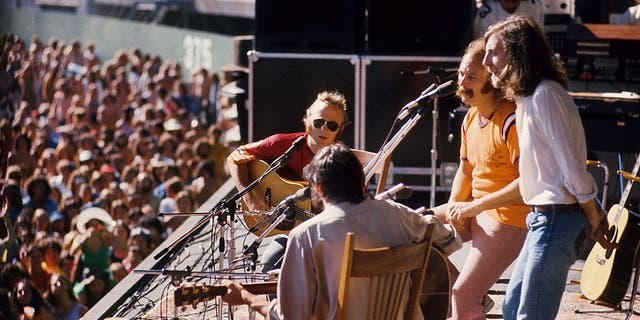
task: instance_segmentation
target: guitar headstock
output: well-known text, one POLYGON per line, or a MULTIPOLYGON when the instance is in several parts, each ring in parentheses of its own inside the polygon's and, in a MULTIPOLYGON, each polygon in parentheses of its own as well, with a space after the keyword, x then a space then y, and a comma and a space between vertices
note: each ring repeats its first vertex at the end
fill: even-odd
POLYGON ((227 287, 225 286, 204 285, 186 284, 174 289, 174 302, 175 306, 186 306, 190 304, 195 308, 198 303, 202 302, 209 301, 227 293, 227 287))

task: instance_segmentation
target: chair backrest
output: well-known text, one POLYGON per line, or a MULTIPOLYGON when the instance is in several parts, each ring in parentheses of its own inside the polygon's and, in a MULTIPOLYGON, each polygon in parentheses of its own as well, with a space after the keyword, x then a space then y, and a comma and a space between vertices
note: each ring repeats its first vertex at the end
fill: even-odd
MULTIPOLYGON (((381 164, 376 167, 374 172, 377 176, 377 180, 376 193, 380 193, 385 190, 388 173, 391 163, 390 158, 392 157, 387 157, 381 164)), ((372 160, 372 158, 377 154, 372 152, 358 149, 350 149, 363 166, 363 167, 372 160)))
POLYGON ((421 312, 419 306, 419 299, 425 277, 428 259, 431 250, 433 225, 430 224, 427 229, 425 240, 420 243, 393 247, 385 247, 369 249, 354 249, 355 241, 355 235, 350 232, 345 235, 345 244, 341 269, 339 290, 337 319, 346 319, 350 284, 350 279, 358 277, 368 278, 370 287, 367 293, 366 319, 414 319, 416 312, 421 312), (399 312, 404 312, 401 318, 399 312))

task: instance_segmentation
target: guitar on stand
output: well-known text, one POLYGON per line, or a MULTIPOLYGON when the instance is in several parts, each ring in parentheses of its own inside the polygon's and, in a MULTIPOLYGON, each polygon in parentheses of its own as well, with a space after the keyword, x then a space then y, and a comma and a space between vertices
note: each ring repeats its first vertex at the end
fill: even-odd
POLYGON ((614 205, 609 211, 607 217, 612 235, 612 243, 618 243, 618 248, 612 249, 604 249, 599 243, 595 243, 585 262, 581 277, 580 287, 584 296, 590 300, 610 306, 615 307, 619 305, 626 294, 634 265, 635 254, 640 240, 640 218, 637 213, 631 212, 626 208, 628 199, 634 182, 639 181, 638 174, 640 167, 640 157, 638 157, 631 173, 621 171, 617 172, 628 179, 619 203, 614 205))

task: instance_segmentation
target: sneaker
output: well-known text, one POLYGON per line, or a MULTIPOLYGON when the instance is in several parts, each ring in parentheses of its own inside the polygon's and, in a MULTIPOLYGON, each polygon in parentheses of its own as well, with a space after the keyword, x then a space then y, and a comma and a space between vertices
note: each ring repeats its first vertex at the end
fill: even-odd
POLYGON ((491 311, 495 304, 494 300, 487 294, 485 294, 482 303, 483 308, 483 312, 485 315, 489 313, 491 311))

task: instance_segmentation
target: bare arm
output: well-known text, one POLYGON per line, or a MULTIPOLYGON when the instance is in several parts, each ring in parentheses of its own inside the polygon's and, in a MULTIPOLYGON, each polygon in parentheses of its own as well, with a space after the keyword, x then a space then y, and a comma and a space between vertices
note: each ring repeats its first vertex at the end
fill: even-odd
MULTIPOLYGON (((249 177, 247 164, 243 163, 238 163, 234 162, 230 155, 227 159, 227 163, 230 175, 234 181, 237 189, 240 190, 244 189, 249 183, 249 177)), ((254 188, 245 195, 243 197, 244 202, 247 206, 250 211, 266 211, 270 209, 264 200, 264 195, 254 188)))
POLYGON ((515 203, 521 201, 521 197, 519 189, 519 177, 503 188, 497 191, 467 203, 461 204, 457 204, 453 207, 450 210, 452 217, 460 219, 472 217, 477 215, 483 211, 515 203))
POLYGON ((607 218, 607 214, 596 202, 594 197, 586 202, 580 204, 591 226, 591 232, 590 236, 606 249, 616 248, 617 244, 610 242, 614 239, 609 227, 607 218))
POLYGON ((467 201, 471 196, 472 186, 471 186, 473 166, 469 162, 465 160, 460 160, 460 163, 452 184, 451 194, 449 199, 449 203, 463 201, 467 201))
POLYGON ((461 231, 466 229, 464 218, 452 214, 460 203, 466 203, 471 196, 472 190, 472 175, 473 167, 467 160, 461 160, 452 184, 452 191, 447 205, 445 208, 437 207, 441 209, 435 213, 441 212, 443 208, 445 211, 444 216, 446 220, 442 222, 450 222, 457 230, 461 231))
POLYGON ((270 302, 263 298, 253 294, 244 288, 241 284, 234 282, 226 281, 222 283, 227 286, 228 289, 227 294, 222 296, 222 300, 230 305, 242 305, 246 304, 253 310, 254 310, 263 316, 266 317, 270 306, 270 302))

